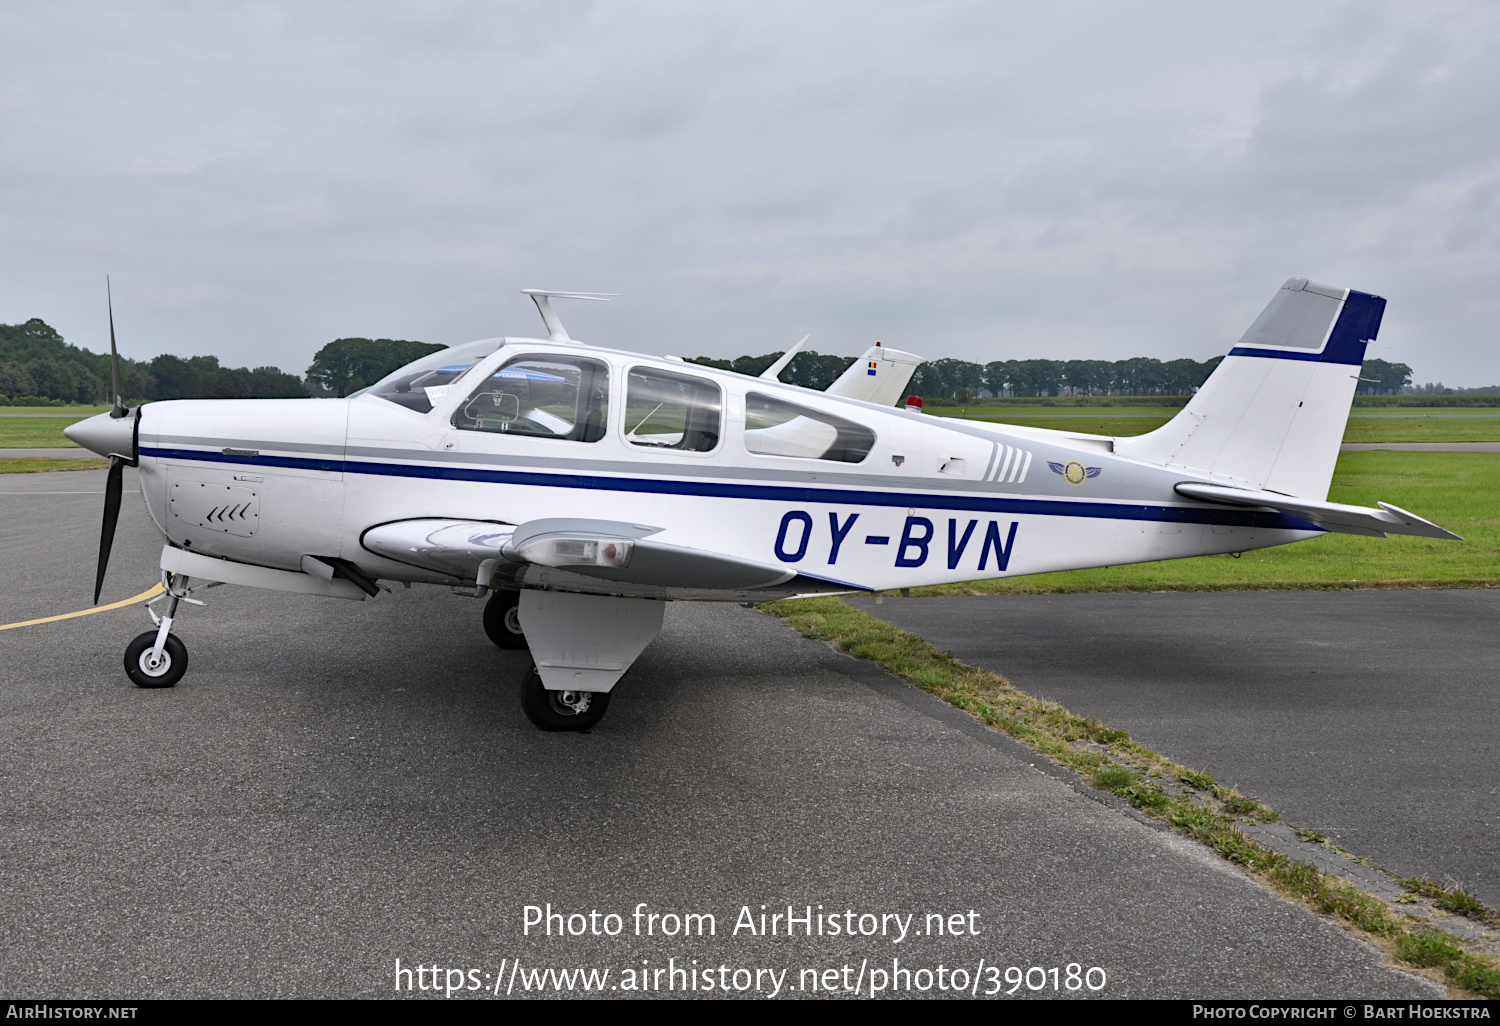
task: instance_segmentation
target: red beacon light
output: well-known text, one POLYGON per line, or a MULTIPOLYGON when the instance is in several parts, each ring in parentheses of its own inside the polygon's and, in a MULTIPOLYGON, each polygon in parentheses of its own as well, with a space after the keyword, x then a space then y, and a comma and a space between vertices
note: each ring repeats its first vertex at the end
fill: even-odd
POLYGON ((923 406, 923 401, 922 397, 916 395, 912 395, 907 397, 905 404, 907 410, 918 412, 922 412, 923 406))

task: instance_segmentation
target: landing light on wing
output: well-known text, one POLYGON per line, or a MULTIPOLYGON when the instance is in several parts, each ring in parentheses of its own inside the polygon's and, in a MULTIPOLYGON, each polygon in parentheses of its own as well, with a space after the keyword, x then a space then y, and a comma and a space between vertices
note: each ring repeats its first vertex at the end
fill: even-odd
POLYGON ((553 567, 574 566, 596 566, 622 568, 628 568, 635 543, 627 539, 614 539, 544 536, 524 543, 515 550, 515 554, 527 562, 553 567))

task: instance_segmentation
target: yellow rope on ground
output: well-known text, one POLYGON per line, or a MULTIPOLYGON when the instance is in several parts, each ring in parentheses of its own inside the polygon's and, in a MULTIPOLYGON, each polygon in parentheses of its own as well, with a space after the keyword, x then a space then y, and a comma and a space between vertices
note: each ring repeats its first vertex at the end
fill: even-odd
POLYGON ((164 591, 163 586, 159 582, 151 588, 135 596, 109 604, 79 611, 4 625, 0 625, 0 631, 74 618, 116 609, 150 599, 164 591))

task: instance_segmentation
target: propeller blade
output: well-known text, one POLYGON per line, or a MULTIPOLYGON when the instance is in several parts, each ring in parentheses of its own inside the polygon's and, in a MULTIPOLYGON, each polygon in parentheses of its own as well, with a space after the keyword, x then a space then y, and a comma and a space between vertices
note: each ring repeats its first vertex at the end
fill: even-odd
POLYGON ((123 390, 121 368, 116 344, 112 313, 112 294, 110 288, 109 276, 107 274, 107 300, 109 308, 109 319, 111 346, 111 366, 113 397, 113 409, 109 412, 111 416, 118 419, 127 415, 128 410, 123 401, 123 390))
POLYGON ((115 534, 117 522, 122 500, 124 459, 118 456, 111 456, 106 484, 104 509, 97 570, 94 604, 98 604, 115 534))

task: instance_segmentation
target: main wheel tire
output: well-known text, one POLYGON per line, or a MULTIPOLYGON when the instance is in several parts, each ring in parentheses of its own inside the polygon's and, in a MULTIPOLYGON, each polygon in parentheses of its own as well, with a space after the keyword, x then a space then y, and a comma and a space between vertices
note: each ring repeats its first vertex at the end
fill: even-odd
POLYGON ((533 665, 527 672, 522 685, 521 703, 524 712, 535 726, 544 731, 580 731, 589 729, 599 721, 607 710, 610 696, 605 692, 547 691, 538 672, 533 665))
POLYGON ((522 649, 528 647, 519 619, 519 609, 520 593, 513 591, 496 591, 486 605, 483 618, 484 628, 491 641, 503 649, 522 649))
POLYGON ((125 650, 124 665, 127 675, 138 688, 171 688, 183 677, 188 665, 188 653, 182 641, 173 634, 168 634, 161 655, 161 662, 155 666, 150 666, 149 659, 156 642, 157 630, 151 630, 141 634, 131 641, 125 650))

